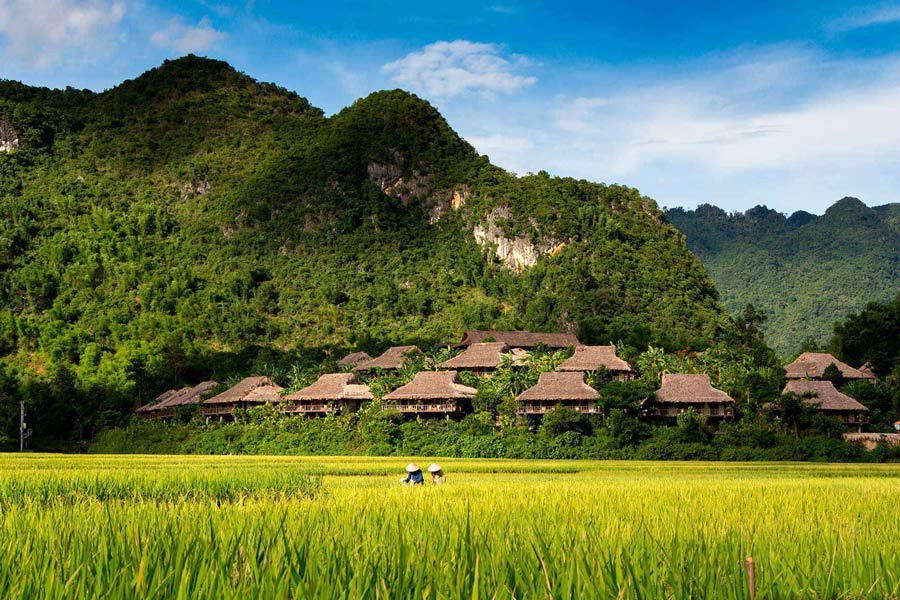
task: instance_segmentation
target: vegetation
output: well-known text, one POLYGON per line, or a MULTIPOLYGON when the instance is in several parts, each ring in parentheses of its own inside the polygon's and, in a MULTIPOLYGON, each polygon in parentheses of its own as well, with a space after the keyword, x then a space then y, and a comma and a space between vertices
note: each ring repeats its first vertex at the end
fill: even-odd
POLYGON ((24 397, 36 431, 32 446, 47 449, 82 443, 104 427, 124 424, 132 409, 170 388, 210 378, 225 382, 246 374, 302 369, 333 361, 352 348, 375 352, 400 341, 430 346, 476 327, 575 330, 583 342, 620 342, 643 351, 651 344, 671 351, 709 347, 725 319, 711 280, 654 203, 633 189, 551 177, 544 173, 518 178, 495 167, 458 137, 433 107, 404 91, 377 92, 330 118, 298 95, 237 73, 225 63, 189 56, 164 65, 106 92, 40 89, 0 80, 0 118, 16 127, 22 148, 0 158, 0 445, 15 437, 15 399, 24 397), (519 274, 505 267, 492 250, 476 243, 472 230, 491 222, 503 236, 542 248, 553 242, 555 250, 519 274))
MULTIPOLYGON (((479 377, 463 372, 463 381, 477 389, 472 414, 461 421, 405 419, 381 398, 388 392, 411 380, 417 370, 432 369, 451 354, 446 349, 410 359, 398 373, 376 373, 364 377, 377 398, 357 413, 313 419, 281 415, 272 405, 238 412, 235 422, 204 422, 197 408, 185 410, 174 423, 148 422, 136 417, 129 426, 102 431, 89 449, 94 453, 325 455, 431 455, 468 458, 720 460, 874 461, 900 461, 900 448, 884 447, 870 453, 840 437, 848 428, 838 420, 820 415, 797 396, 781 396, 784 375, 776 355, 761 341, 762 316, 750 307, 734 321, 731 331, 719 333, 723 341, 699 354, 670 354, 655 346, 639 354, 625 347, 620 351, 642 374, 635 381, 611 381, 608 372, 588 373, 587 380, 599 391, 602 414, 588 417, 560 405, 538 421, 516 415, 516 396, 536 383, 540 373, 555 369, 572 351, 535 351, 522 367, 506 361, 492 377, 479 377), (736 399, 735 421, 717 427, 691 412, 681 415, 677 422, 642 420, 642 402, 658 388, 663 373, 707 373, 715 385, 736 399)), ((871 409, 873 431, 889 431, 900 416, 900 379, 889 377, 874 385, 867 382, 849 384, 843 388, 871 409)), ((282 378, 292 390, 313 381, 319 370, 290 372, 282 378)))
POLYGON ((0 592, 4 598, 327 598, 346 597, 613 598, 713 597, 727 600, 750 598, 745 559, 754 557, 757 598, 892 598, 900 595, 900 580, 895 569, 900 553, 893 520, 900 497, 897 466, 822 466, 483 461, 442 460, 449 483, 410 489, 397 484, 407 459, 183 458, 2 456, 0 474, 0 592), (317 492, 304 496, 280 497, 280 484, 292 478, 323 479, 317 492), (242 498, 220 497, 215 491, 223 480, 239 480, 246 489, 242 498), (134 499, 97 493, 103 489, 132 490, 134 499), (183 494, 185 473, 191 473, 194 494, 183 494))
POLYGON ((693 211, 676 208, 665 211, 668 220, 686 235, 689 248, 703 261, 722 295, 723 302, 730 311, 740 310, 750 302, 771 317, 765 327, 766 340, 784 356, 798 352, 804 344, 813 345, 826 342, 834 324, 853 312, 861 310, 868 300, 887 301, 895 295, 900 284, 900 204, 870 208, 854 198, 843 198, 820 217, 801 211, 789 217, 761 206, 742 213, 730 213, 706 204, 693 211))

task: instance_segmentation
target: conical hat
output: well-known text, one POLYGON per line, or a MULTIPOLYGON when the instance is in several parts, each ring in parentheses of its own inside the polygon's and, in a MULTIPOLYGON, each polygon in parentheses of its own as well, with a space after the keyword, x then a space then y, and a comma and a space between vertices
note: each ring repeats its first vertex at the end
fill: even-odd
POLYGON ((414 463, 410 463, 406 468, 406 472, 412 473, 420 470, 420 468, 414 463))
POLYGON ((432 473, 437 472, 442 470, 440 465, 436 463, 434 463, 428 467, 428 471, 432 473))

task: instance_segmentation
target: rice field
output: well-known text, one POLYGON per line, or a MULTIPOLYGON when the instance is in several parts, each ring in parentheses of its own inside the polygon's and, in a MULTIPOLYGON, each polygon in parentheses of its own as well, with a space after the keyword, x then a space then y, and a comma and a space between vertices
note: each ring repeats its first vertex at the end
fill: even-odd
POLYGON ((397 484, 409 459, 364 458, 69 456, 0 454, 0 598, 267 598, 751 598, 746 558, 753 556, 756 598, 900 598, 900 465, 844 465, 441 460, 449 477, 447 485, 408 489, 397 484))

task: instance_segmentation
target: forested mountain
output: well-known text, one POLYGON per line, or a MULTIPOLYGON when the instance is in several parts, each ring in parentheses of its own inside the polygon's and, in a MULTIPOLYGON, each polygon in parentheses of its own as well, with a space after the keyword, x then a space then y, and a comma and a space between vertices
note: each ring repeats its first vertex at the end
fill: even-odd
POLYGON ((900 203, 871 208, 854 198, 843 198, 820 216, 801 211, 788 216, 762 206, 740 213, 728 213, 714 206, 704 205, 692 211, 677 208, 666 211, 668 220, 686 235, 689 248, 701 259, 713 278, 728 310, 735 311, 751 303, 769 315, 765 330, 767 341, 785 356, 794 353, 811 337, 818 343, 826 342, 834 324, 864 307, 868 301, 892 299, 900 288, 900 203))
POLYGON ((457 337, 467 327, 576 331, 584 343, 618 341, 644 348, 650 342, 672 349, 704 346, 725 318, 710 278, 654 202, 630 188, 536 175, 518 178, 494 166, 457 135, 431 105, 403 91, 376 92, 329 118, 305 99, 275 85, 259 83, 221 62, 189 56, 164 65, 106 92, 39 89, 8 81, 0 82, 0 361, 2 372, 0 404, 10 421, 14 398, 24 397, 50 434, 84 436, 167 388, 213 376, 219 380, 362 348, 371 352, 397 342, 428 344, 457 337))

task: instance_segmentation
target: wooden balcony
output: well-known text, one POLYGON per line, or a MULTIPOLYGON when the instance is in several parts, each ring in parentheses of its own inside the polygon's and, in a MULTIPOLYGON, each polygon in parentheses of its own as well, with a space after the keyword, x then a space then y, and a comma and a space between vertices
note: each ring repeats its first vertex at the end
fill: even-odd
POLYGON ((459 405, 455 402, 446 402, 444 403, 430 402, 424 403, 408 403, 398 404, 392 407, 397 409, 400 413, 413 413, 452 414, 461 412, 459 405))
POLYGON ((544 415, 558 405, 563 406, 584 414, 603 414, 603 408, 595 403, 577 402, 528 403, 520 404, 517 409, 517 414, 524 415, 544 415))
POLYGON ((339 404, 329 403, 299 403, 297 404, 282 404, 279 408, 281 412, 289 414, 321 413, 340 412, 343 410, 343 406, 339 404))
POLYGON ((656 405, 652 406, 645 411, 645 415, 651 417, 677 418, 678 416, 691 410, 702 416, 710 418, 729 418, 733 417, 733 407, 729 405, 721 405, 715 404, 707 405, 703 404, 691 405, 677 404, 679 405, 656 405))
POLYGON ((201 410, 201 415, 206 417, 232 415, 233 411, 235 410, 236 406, 232 404, 212 405, 203 404, 201 410))

